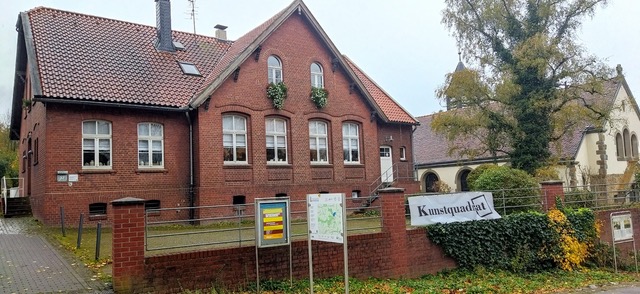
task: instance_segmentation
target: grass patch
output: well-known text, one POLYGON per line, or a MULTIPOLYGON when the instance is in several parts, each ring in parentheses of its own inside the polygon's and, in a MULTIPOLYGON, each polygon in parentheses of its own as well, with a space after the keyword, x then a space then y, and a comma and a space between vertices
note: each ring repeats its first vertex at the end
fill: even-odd
MULTIPOLYGON (((433 275, 429 275, 416 279, 371 279, 363 280, 349 279, 349 293, 436 293, 441 294, 466 293, 556 293, 584 288, 594 284, 599 287, 640 281, 640 277, 636 273, 623 272, 615 273, 606 269, 593 269, 569 272, 560 270, 529 274, 517 274, 500 270, 487 270, 483 268, 478 268, 474 270, 454 270, 433 275)), ((293 286, 287 281, 267 281, 261 284, 262 293, 309 293, 309 280, 294 281, 293 286)), ((314 293, 344 293, 344 280, 341 276, 329 279, 314 280, 314 293)), ((242 292, 228 292, 218 289, 212 289, 205 291, 189 291, 184 293, 252 293, 256 291, 255 287, 242 292)))

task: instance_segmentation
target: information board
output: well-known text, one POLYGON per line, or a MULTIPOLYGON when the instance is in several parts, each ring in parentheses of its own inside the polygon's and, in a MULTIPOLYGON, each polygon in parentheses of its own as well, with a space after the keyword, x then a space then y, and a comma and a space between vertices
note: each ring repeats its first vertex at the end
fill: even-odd
POLYGON ((257 245, 259 248, 285 245, 290 245, 290 233, 289 229, 290 225, 289 212, 289 199, 271 199, 256 199, 256 214, 255 218, 257 222, 256 231, 256 235, 257 245))
POLYGON ((344 210, 344 194, 333 193, 335 194, 307 194, 309 234, 311 240, 323 241, 337 243, 344 243, 344 237, 345 225, 343 216, 344 210))

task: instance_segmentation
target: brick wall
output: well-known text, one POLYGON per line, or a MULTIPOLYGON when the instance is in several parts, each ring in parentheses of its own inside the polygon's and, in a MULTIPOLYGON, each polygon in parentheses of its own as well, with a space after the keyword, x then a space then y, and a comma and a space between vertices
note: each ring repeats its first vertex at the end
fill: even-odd
POLYGON ((86 106, 47 104, 46 109, 46 123, 44 123, 44 108, 42 103, 37 103, 28 118, 37 122, 27 123, 23 122, 23 127, 28 124, 37 125, 35 134, 39 136, 40 148, 38 165, 33 166, 32 178, 40 182, 32 188, 31 198, 34 217, 51 226, 60 224, 60 206, 65 207, 65 225, 78 223, 81 212, 85 214, 85 220, 89 226, 105 218, 89 218, 89 203, 106 203, 122 197, 129 196, 152 200, 160 200, 162 207, 188 206, 189 163, 189 149, 188 124, 184 113, 169 113, 86 106), (82 123, 86 120, 104 120, 112 123, 112 170, 88 170, 82 168, 82 123), (164 128, 164 168, 157 170, 144 170, 138 168, 137 125, 142 122, 154 122, 162 124, 164 128), (70 185, 66 182, 56 182, 56 171, 66 171, 70 174, 78 174, 79 181, 70 185), (42 119, 37 114, 42 113, 42 119))
MULTIPOLYGON (((114 216, 113 273, 115 291, 134 292, 175 293, 190 289, 206 289, 216 285, 232 289, 256 282, 256 263, 255 247, 245 247, 172 254, 139 258, 140 254, 144 255, 144 247, 128 246, 143 243, 144 237, 131 231, 144 225, 144 220, 138 217, 143 208, 133 199, 122 199, 113 203, 114 216), (141 266, 143 271, 139 272, 141 266)), ((382 232, 348 237, 349 276, 359 278, 417 277, 455 267, 455 262, 443 255, 441 250, 428 240, 425 230, 419 229, 406 231, 405 227, 404 206, 404 196, 402 189, 391 188, 381 191, 384 219, 382 232)), ((344 275, 343 244, 312 241, 314 278, 323 278, 344 275)), ((263 280, 275 279, 276 280, 289 279, 289 246, 259 248, 260 276, 263 280)), ((292 242, 291 249, 293 277, 297 279, 308 278, 308 244, 306 240, 292 242)))

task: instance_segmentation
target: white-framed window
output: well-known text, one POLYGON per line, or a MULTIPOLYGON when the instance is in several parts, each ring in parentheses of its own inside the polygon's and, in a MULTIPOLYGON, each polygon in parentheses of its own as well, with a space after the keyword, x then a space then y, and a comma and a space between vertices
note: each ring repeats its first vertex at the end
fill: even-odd
POLYGON ((406 160, 406 147, 402 146, 404 147, 400 147, 399 151, 400 155, 400 160, 406 160))
POLYGON ((313 87, 320 88, 324 88, 323 70, 320 64, 315 62, 313 63, 312 63, 310 67, 311 85, 313 87))
POLYGON ((247 137, 246 118, 239 115, 223 115, 223 140, 224 160, 225 164, 234 163, 247 163, 247 137))
POLYGON ((279 58, 273 55, 272 55, 267 58, 268 64, 268 79, 269 83, 278 83, 283 81, 282 64, 279 58))
POLYGON ((344 163, 360 163, 359 140, 359 129, 357 124, 353 123, 344 123, 342 128, 343 138, 343 147, 344 163))
POLYGON ((83 168, 111 168, 112 164, 112 128, 110 122, 99 120, 92 120, 90 121, 84 121, 82 127, 82 148, 83 152, 82 157, 82 162, 83 168))
POLYGON ((268 164, 287 164, 287 145, 286 126, 286 122, 284 119, 276 118, 267 118, 265 122, 266 136, 266 159, 268 164))
POLYGON ((310 163, 329 163, 328 158, 328 126, 326 122, 320 121, 309 121, 309 136, 310 158, 310 163))
POLYGON ((163 125, 156 123, 146 123, 138 123, 138 167, 164 167, 163 131, 163 125))

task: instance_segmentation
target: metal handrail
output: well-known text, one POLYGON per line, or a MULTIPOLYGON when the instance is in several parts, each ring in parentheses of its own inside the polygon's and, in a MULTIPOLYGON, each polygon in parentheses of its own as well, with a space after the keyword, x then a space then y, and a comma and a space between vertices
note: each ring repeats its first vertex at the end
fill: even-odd
POLYGON ((3 176, 2 179, 2 183, 1 188, 2 186, 1 193, 3 201, 3 214, 6 215, 7 211, 7 195, 8 191, 6 181, 6 176, 3 176))
POLYGON ((394 182, 398 175, 398 171, 397 166, 398 168, 398 163, 396 162, 390 167, 386 170, 375 180, 369 185, 369 194, 366 196, 372 197, 375 193, 375 192, 385 184, 382 180, 383 175, 387 175, 387 173, 391 170, 393 176, 394 182), (370 188, 374 185, 377 185, 373 188, 370 188))

